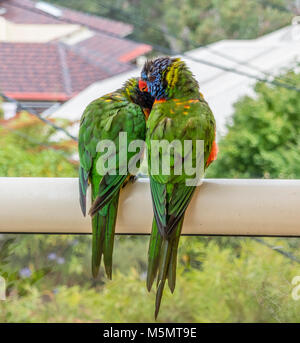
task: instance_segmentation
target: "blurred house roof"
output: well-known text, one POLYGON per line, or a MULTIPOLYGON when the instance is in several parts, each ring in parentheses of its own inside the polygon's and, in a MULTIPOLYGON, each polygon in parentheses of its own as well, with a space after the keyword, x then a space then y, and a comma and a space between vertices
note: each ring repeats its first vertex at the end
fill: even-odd
MULTIPOLYGON (((203 47, 187 52, 186 55, 202 60, 215 63, 225 67, 243 71, 256 77, 265 78, 279 73, 293 66, 295 62, 300 61, 300 34, 298 25, 291 25, 269 34, 253 40, 225 40, 209 45, 208 48, 203 47)), ((197 62, 188 59, 183 57, 195 76, 199 83, 201 90, 213 111, 217 122, 217 130, 218 134, 224 134, 226 131, 226 124, 230 119, 233 112, 233 105, 241 96, 254 94, 253 89, 253 85, 256 81, 248 77, 239 75, 197 62)), ((77 120, 81 117, 83 110, 89 102, 119 87, 126 79, 139 73, 138 68, 127 73, 99 82, 92 85, 71 100, 62 105, 57 111, 53 113, 53 117, 69 118, 72 120, 77 120)), ((75 127, 73 134, 77 135, 75 127)))
POLYGON ((86 26, 122 37, 129 35, 133 30, 133 26, 125 23, 89 14, 69 9, 51 5, 41 1, 23 0, 0 0, 0 7, 6 9, 6 13, 3 14, 3 17, 12 22, 20 24, 56 24, 69 23, 73 21, 82 25, 86 26), (47 11, 47 4, 49 8, 57 8, 58 10, 56 14, 55 11, 47 11))
POLYGON ((9 96, 19 100, 44 101, 66 101, 93 83, 136 68, 132 63, 136 58, 150 51, 151 46, 134 42, 123 37, 132 31, 132 26, 118 22, 59 7, 54 7, 46 3, 27 0, 6 0, 0 2, 0 7, 6 10, 0 18, 0 24, 5 24, 5 20, 20 25, 24 25, 24 33, 26 27, 30 27, 30 33, 25 43, 24 35, 14 34, 14 41, 7 41, 0 38, 0 89, 9 96), (62 33, 60 37, 56 37, 47 41, 46 37, 50 37, 48 27, 59 27, 62 33), (82 24, 83 26, 70 24, 72 21, 82 24), (62 24, 70 27, 64 32, 62 24), (41 44, 41 36, 44 32, 45 36, 41 44), (33 40, 35 36, 39 36, 37 40, 33 40), (15 40, 20 35, 20 41, 15 40), (37 8, 38 3, 43 6, 37 8), (32 35, 32 31, 37 33, 32 35), (84 25, 88 25, 87 29, 84 25))
MULTIPOLYGON (((65 45, 58 43, 51 44, 37 43, 0 43, 0 87, 7 95, 16 99, 26 100, 30 100, 34 99, 40 101, 44 100, 61 101, 66 101, 74 95, 94 82, 108 77, 112 74, 106 71, 104 66, 101 66, 101 60, 96 58, 92 61, 69 49, 65 45)), ((125 66, 120 66, 120 70, 132 69, 125 66)))

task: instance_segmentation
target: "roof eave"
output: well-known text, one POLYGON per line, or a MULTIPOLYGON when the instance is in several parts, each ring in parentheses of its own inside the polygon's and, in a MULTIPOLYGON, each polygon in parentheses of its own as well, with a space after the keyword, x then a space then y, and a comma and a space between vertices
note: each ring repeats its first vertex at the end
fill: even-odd
POLYGON ((6 92, 5 95, 12 98, 17 100, 30 101, 56 101, 63 102, 68 100, 72 97, 62 93, 58 93, 28 92, 6 92))

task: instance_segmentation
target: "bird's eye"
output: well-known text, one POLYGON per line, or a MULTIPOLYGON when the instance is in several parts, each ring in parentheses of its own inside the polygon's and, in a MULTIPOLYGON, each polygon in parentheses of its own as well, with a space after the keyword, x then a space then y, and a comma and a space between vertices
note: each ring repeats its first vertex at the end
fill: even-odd
POLYGON ((150 82, 154 82, 156 78, 155 77, 155 76, 150 74, 148 77, 148 79, 150 82))

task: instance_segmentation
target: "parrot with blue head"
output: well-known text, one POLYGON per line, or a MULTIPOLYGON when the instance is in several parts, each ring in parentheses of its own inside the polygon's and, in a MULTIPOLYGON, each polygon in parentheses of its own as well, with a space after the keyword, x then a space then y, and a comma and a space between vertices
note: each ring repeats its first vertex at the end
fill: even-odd
POLYGON ((189 158, 194 166, 199 159, 197 149, 197 141, 203 141, 202 162, 204 171, 217 156, 217 146, 215 140, 216 125, 213 113, 201 93, 197 82, 184 62, 179 58, 161 57, 146 62, 142 70, 139 86, 141 91, 149 92, 155 100, 150 114, 146 124, 146 141, 148 153, 148 163, 153 209, 154 215, 148 253, 147 289, 151 290, 155 278, 157 278, 157 285, 155 311, 155 319, 159 312, 162 296, 166 280, 172 293, 174 292, 176 279, 177 251, 185 213, 199 182, 199 176, 196 170, 192 170, 192 174, 188 172, 176 172, 178 161, 184 164, 189 158), (169 151, 162 151, 154 148, 153 142, 164 140, 171 144, 175 140, 180 142, 179 149, 174 149, 174 153, 170 159, 169 151), (169 174, 164 174, 163 169, 163 164, 165 160, 169 161, 169 174), (186 141, 191 142, 190 151, 186 154, 182 149, 186 141), (158 159, 159 171, 153 172, 152 164, 154 159, 158 159), (191 178, 198 181, 190 183, 191 178))

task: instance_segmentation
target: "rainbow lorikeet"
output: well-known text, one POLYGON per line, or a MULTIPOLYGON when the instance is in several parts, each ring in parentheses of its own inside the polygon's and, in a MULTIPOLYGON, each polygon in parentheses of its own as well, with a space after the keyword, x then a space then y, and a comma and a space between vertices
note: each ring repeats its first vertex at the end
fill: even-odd
POLYGON ((102 254, 104 260, 105 270, 108 278, 112 278, 112 258, 115 228, 120 190, 127 183, 130 176, 127 166, 128 161, 136 154, 128 151, 128 145, 135 140, 145 140, 146 126, 145 116, 149 114, 153 103, 153 99, 150 94, 140 91, 138 85, 138 79, 132 78, 127 81, 123 88, 99 98, 89 104, 82 115, 80 126, 78 147, 80 160, 79 178, 80 203, 83 214, 86 215, 86 197, 88 184, 91 183, 91 190, 92 205, 89 212, 92 217, 92 273, 95 278, 99 270, 102 254), (104 153, 98 144, 107 140, 113 143, 116 148, 108 157, 106 161, 115 159, 116 163, 105 173, 101 172, 101 163, 106 164, 103 159, 104 153), (127 149, 125 148, 126 159, 121 159, 121 149, 124 149, 118 138, 121 133, 127 133, 127 149))
POLYGON ((139 86, 141 90, 149 92, 155 99, 147 124, 146 140, 148 152, 148 163, 154 216, 148 254, 147 288, 150 291, 155 278, 157 277, 157 287, 155 313, 155 319, 159 311, 164 286, 167 278, 171 292, 175 290, 177 254, 178 245, 185 213, 195 191, 197 183, 189 186, 187 181, 196 174, 188 175, 185 171, 178 175, 175 171, 178 160, 184 163, 189 155, 192 160, 194 166, 197 161, 196 141, 201 139, 204 143, 202 154, 203 170, 216 158, 217 148, 215 141, 215 120, 212 112, 199 90, 198 84, 184 62, 178 58, 161 57, 145 63, 141 75, 139 86), (166 156, 164 151, 154 152, 152 142, 165 140, 170 143, 178 139, 183 147, 186 140, 192 143, 190 151, 185 155, 181 148, 177 149, 172 158, 166 156), (168 174, 161 171, 163 163, 165 158, 170 158, 169 163, 170 169, 168 174), (159 171, 153 174, 153 157, 159 160, 159 171))

